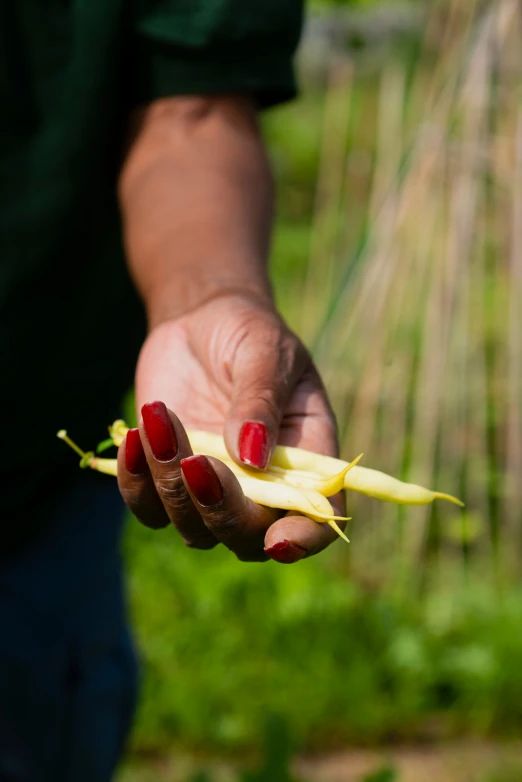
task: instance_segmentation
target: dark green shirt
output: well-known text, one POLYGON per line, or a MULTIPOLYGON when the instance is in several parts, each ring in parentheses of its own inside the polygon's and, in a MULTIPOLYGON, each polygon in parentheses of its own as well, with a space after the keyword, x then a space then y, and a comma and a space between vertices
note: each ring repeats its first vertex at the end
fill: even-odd
POLYGON ((134 107, 162 96, 230 91, 252 93, 263 107, 292 97, 295 91, 291 60, 300 33, 301 0, 0 0, 0 366, 2 413, 0 469, 4 519, 22 527, 49 491, 58 491, 78 462, 54 434, 63 426, 87 448, 105 436, 104 426, 118 414, 121 397, 130 384, 144 327, 142 310, 128 279, 123 256, 115 188, 127 118, 134 107))

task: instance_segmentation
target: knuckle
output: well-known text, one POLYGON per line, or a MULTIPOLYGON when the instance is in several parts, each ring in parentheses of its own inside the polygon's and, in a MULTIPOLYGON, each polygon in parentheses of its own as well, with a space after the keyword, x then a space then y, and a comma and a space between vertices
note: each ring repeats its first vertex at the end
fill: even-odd
POLYGON ((234 543, 240 537, 244 525, 242 517, 239 513, 230 513, 226 515, 221 514, 209 515, 205 520, 206 522, 224 544, 232 548, 234 543))
POLYGON ((158 477, 155 482, 157 492, 165 506, 173 513, 184 511, 191 502, 189 495, 179 472, 176 474, 167 475, 158 477))
POLYGON ((256 407, 262 407, 265 415, 269 416, 275 421, 279 421, 281 413, 280 404, 276 390, 268 385, 264 386, 251 386, 251 388, 241 394, 241 402, 246 408, 250 408, 254 403, 256 407))

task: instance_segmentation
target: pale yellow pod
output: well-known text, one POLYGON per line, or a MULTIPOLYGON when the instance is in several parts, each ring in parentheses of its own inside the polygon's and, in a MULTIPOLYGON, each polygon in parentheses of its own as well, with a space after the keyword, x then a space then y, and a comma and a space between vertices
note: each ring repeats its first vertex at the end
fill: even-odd
MULTIPOLYGON (((222 437, 208 433, 190 431, 188 435, 193 449, 222 460, 236 476, 246 495, 254 501, 269 507, 300 511, 306 513, 312 512, 323 520, 328 518, 346 521, 346 517, 336 517, 331 505, 325 496, 312 488, 305 480, 300 479, 301 491, 278 476, 272 476, 269 472, 251 471, 240 466, 231 459, 222 437), (202 450, 196 446, 203 446, 202 450)), ((117 475, 117 460, 94 457, 89 463, 89 467, 106 474, 117 475)), ((116 445, 120 445, 128 429, 123 421, 117 421, 109 428, 116 445)), ((345 472, 352 466, 346 464, 342 474, 343 480, 345 472)), ((334 489, 340 480, 340 476, 334 476, 336 482, 334 489)))
POLYGON ((313 473, 328 478, 333 477, 346 468, 347 462, 337 458, 323 455, 295 447, 278 445, 274 450, 272 458, 272 462, 275 466, 289 470, 296 470, 313 473))
MULTIPOLYGON (((323 521, 329 518, 337 519, 331 505, 327 499, 318 493, 311 491, 304 492, 291 486, 264 480, 244 475, 235 475, 245 495, 255 502, 276 509, 298 511, 306 515, 311 514, 318 517, 323 521)), ((343 517, 338 518, 342 520, 347 520, 343 517)))
MULTIPOLYGON (((342 466, 334 472, 326 468, 326 477, 322 478, 318 471, 286 469, 278 463, 274 457, 267 470, 259 474, 259 479, 271 480, 275 478, 294 486, 308 488, 313 484, 314 488, 325 496, 330 496, 342 490, 344 483, 344 476, 350 468, 349 464, 340 460, 331 459, 342 466)), ((238 475, 245 473, 247 475, 251 472, 234 462, 229 453, 222 436, 217 434, 198 430, 186 430, 193 452, 214 456, 225 463, 238 475)), ((117 420, 109 428, 109 432, 116 446, 120 446, 128 430, 127 426, 123 420, 117 420)), ((317 459, 318 455, 299 449, 290 449, 278 446, 275 452, 284 458, 285 451, 297 451, 301 454, 306 455, 304 461, 309 461, 308 455, 313 456, 317 459)), ((330 457, 320 457, 325 460, 330 457)))
MULTIPOLYGON (((280 478, 254 471, 249 472, 230 460, 227 452, 225 460, 235 474, 245 495, 255 502, 268 507, 302 513, 317 522, 327 522, 345 541, 350 541, 336 523, 337 520, 349 520, 344 517, 335 516, 332 506, 324 496, 310 487, 299 489, 289 485, 280 478)), ((92 452, 84 453, 69 437, 64 429, 56 435, 68 444, 81 458, 80 466, 117 477, 118 466, 117 459, 99 458, 92 452)), ((121 445, 128 429, 123 421, 117 421, 109 429, 115 444, 121 445)))
MULTIPOLYGON (((277 446, 274 451, 272 461, 266 474, 271 474, 296 487, 311 487, 328 497, 338 490, 339 476, 344 472, 343 484, 345 489, 358 492, 379 500, 393 502, 399 504, 421 505, 430 503, 437 499, 444 499, 461 506, 462 502, 456 498, 440 492, 435 492, 415 484, 405 483, 382 472, 365 467, 353 466, 350 470, 348 463, 340 459, 315 453, 290 446, 277 446)), ((188 434, 193 450, 209 454, 227 462, 231 461, 223 439, 220 435, 189 429, 188 434)), ((121 436, 123 422, 117 421, 114 426, 117 438, 121 436)))
POLYGON ((119 447, 123 441, 123 440, 129 429, 129 428, 123 419, 117 419, 109 428, 109 433, 113 440, 115 445, 119 447))
POLYGON ((117 463, 117 459, 101 458, 97 457, 93 457, 88 463, 88 467, 96 471, 113 476, 117 476, 118 468, 117 463))
POLYGON ((231 458, 222 436, 214 433, 205 432, 197 430, 187 430, 187 434, 192 448, 195 453, 211 455, 223 461, 229 461, 231 458))
POLYGON ((429 504, 436 499, 443 499, 463 507, 464 503, 452 496, 444 493, 432 491, 418 485, 403 482, 379 471, 363 467, 356 467, 345 476, 345 488, 361 493, 379 500, 390 501, 398 504, 421 505, 429 504))
MULTIPOLYGON (((290 486, 263 480, 243 474, 236 474, 238 481, 245 495, 258 504, 273 508, 298 512, 310 517, 313 521, 331 523, 336 532, 348 542, 347 538, 334 521, 349 519, 335 516, 332 506, 326 498, 320 494, 311 490, 301 491, 290 486)), ((85 466, 102 473, 117 476, 117 459, 93 457, 85 460, 85 466)))
MULTIPOLYGON (((312 488, 326 497, 331 496, 343 490, 347 472, 353 468, 358 461, 362 458, 362 454, 356 458, 353 462, 349 463, 332 459, 341 466, 334 472, 329 471, 324 479, 318 470, 301 470, 285 469, 276 458, 279 452, 290 450, 283 446, 277 446, 271 463, 263 473, 269 481, 276 477, 298 488, 312 488)), ((194 430, 188 430, 187 434, 192 448, 199 453, 203 453, 214 456, 228 464, 234 463, 226 447, 224 440, 220 435, 194 430)), ((316 458, 325 458, 300 449, 290 449, 293 451, 299 451, 303 454, 310 454, 316 458)))
POLYGON ((325 497, 330 497, 343 490, 345 474, 361 459, 362 455, 351 463, 346 465, 346 468, 333 478, 323 479, 312 474, 269 467, 267 470, 261 471, 242 466, 233 461, 227 453, 226 457, 221 455, 217 458, 229 467, 236 476, 252 477, 263 481, 288 485, 306 491, 311 490, 325 497))
MULTIPOLYGON (((332 506, 323 495, 307 487, 300 490, 276 479, 277 483, 266 473, 250 473, 229 459, 227 451, 227 460, 223 459, 236 476, 246 496, 255 502, 269 507, 287 510, 294 510, 308 515, 312 514, 317 519, 324 520, 348 520, 344 517, 335 516, 332 506)), ((93 457, 85 460, 85 466, 103 473, 117 476, 117 459, 93 457)), ((120 427, 121 442, 126 432, 120 427)))
POLYGON ((237 479, 245 495, 258 504, 282 510, 296 511, 308 517, 317 522, 326 522, 334 529, 339 536, 349 543, 349 539, 339 527, 335 521, 348 521, 348 518, 335 516, 332 506, 324 496, 312 490, 302 491, 290 486, 245 476, 238 475, 237 479))
POLYGON ((305 489, 312 488, 323 496, 328 497, 332 496, 342 491, 345 487, 346 476, 348 472, 354 468, 363 456, 362 453, 350 463, 345 463, 344 467, 341 471, 329 478, 322 478, 315 474, 294 470, 288 470, 270 465, 268 471, 275 476, 280 476, 285 481, 296 487, 305 489))
MULTIPOLYGON (((306 485, 307 481, 320 491, 319 485, 320 476, 332 481, 333 485, 340 474, 345 471, 344 488, 361 493, 379 500, 400 504, 421 505, 430 503, 437 499, 444 499, 463 507, 462 501, 447 494, 432 491, 420 486, 403 482, 382 472, 368 468, 355 466, 348 471, 348 463, 339 459, 288 446, 277 446, 274 450, 271 464, 268 472, 273 472, 294 485, 306 485)), ((199 451, 209 453, 222 459, 229 458, 223 439, 218 435, 202 432, 190 431, 188 435, 191 443, 196 443, 199 451)), ((326 494, 327 489, 321 492, 326 494)))

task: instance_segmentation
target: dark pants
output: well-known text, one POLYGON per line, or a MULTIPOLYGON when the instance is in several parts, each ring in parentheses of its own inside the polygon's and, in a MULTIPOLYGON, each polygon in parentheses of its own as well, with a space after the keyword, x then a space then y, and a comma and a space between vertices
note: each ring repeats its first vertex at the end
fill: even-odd
POLYGON ((122 750, 133 712, 136 692, 136 662, 126 623, 119 544, 123 512, 115 480, 111 477, 80 473, 74 483, 67 487, 51 512, 42 534, 0 564, 0 782, 109 782, 122 750))

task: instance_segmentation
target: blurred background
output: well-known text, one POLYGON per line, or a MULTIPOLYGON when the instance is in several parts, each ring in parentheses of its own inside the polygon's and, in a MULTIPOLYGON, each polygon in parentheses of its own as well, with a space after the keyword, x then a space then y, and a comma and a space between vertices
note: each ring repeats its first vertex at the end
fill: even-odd
POLYGON ((463 498, 465 510, 444 503, 409 510, 352 495, 348 496, 351 546, 339 542, 323 555, 291 567, 237 563, 224 549, 199 553, 129 522, 126 545, 132 612, 144 668, 142 701, 121 782, 518 782, 522 777, 522 587, 519 562, 522 545, 522 21, 518 0, 463 0, 312 2, 298 60, 302 92, 299 101, 266 114, 264 124, 278 184, 278 213, 271 268, 280 306, 289 322, 315 353, 338 416, 344 458, 365 452, 364 464, 463 498))

